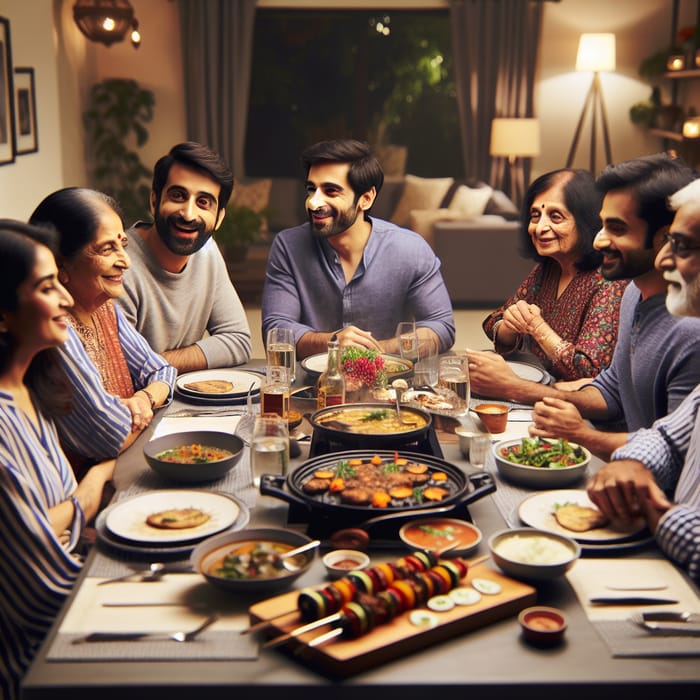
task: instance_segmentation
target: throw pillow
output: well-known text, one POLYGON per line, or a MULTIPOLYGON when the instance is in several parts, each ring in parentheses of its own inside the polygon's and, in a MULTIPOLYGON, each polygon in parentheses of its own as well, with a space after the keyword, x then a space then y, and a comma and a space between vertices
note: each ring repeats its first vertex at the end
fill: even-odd
POLYGON ((448 207, 451 212, 457 212, 463 219, 471 219, 483 214, 493 190, 490 186, 485 186, 477 188, 471 188, 464 185, 460 185, 455 192, 453 197, 448 207))
POLYGON ((433 227, 436 221, 453 220, 459 217, 455 212, 452 212, 446 208, 439 209, 415 210, 410 211, 408 228, 420 234, 432 247, 434 242, 433 227))
MULTIPOLYGON (((230 202, 234 207, 244 206, 258 213, 268 206, 272 181, 268 178, 248 183, 242 183, 234 178, 234 187, 230 202)), ((268 223, 265 218, 261 225, 261 232, 266 232, 268 229, 268 223)))
POLYGON ((494 214, 499 215, 510 221, 514 220, 516 221, 520 219, 520 211, 505 193, 500 190, 493 190, 491 197, 484 211, 485 214, 494 214))
POLYGON ((417 209, 438 209, 446 193, 453 182, 453 178, 423 178, 407 174, 405 178, 405 185, 401 197, 390 220, 399 226, 408 227, 411 211, 417 209))

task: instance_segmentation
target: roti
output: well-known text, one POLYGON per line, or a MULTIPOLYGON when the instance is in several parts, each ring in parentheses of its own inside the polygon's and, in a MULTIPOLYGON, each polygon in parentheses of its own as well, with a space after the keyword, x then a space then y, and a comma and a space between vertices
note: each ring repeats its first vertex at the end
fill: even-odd
POLYGON ((153 527, 161 529, 176 529, 174 530, 194 528, 201 525, 208 521, 211 516, 196 508, 181 508, 177 509, 170 509, 152 514, 146 519, 146 523, 153 527))
POLYGON ((556 509, 554 514, 557 521, 562 527, 575 532, 585 532, 589 530, 605 526, 608 521, 601 511, 595 508, 573 504, 566 504, 556 509))
POLYGON ((234 384, 231 382, 223 380, 202 380, 184 384, 183 386, 188 389, 202 393, 215 394, 223 394, 232 392, 234 388, 234 384))

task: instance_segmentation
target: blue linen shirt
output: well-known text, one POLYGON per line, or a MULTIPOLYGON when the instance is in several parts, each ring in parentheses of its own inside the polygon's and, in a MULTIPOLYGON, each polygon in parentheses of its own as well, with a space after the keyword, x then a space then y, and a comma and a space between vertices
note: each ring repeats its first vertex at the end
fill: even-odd
POLYGON ((450 298, 440 271, 440 262, 426 241, 416 233, 379 219, 369 219, 372 230, 353 278, 347 284, 339 257, 327 241, 314 236, 308 223, 280 232, 274 239, 269 256, 262 301, 263 339, 271 327, 293 328, 296 342, 307 332, 329 332, 351 325, 370 332, 378 340, 393 339, 398 322, 415 319, 417 326, 431 328, 439 338, 441 352, 448 350, 454 343, 455 332, 454 319, 450 298))
POLYGON ((672 493, 676 505, 661 517, 655 536, 660 547, 667 556, 686 569, 695 582, 700 581, 700 387, 699 385, 680 405, 674 412, 658 421, 650 429, 642 429, 631 435, 629 441, 613 453, 612 460, 634 459, 642 462, 653 474, 660 487, 668 493, 672 493))

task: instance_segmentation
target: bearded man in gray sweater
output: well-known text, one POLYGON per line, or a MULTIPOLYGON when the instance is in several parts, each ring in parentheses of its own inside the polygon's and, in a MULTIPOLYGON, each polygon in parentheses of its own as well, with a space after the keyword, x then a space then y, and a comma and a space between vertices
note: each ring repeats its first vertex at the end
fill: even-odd
POLYGON ((198 143, 186 142, 175 146, 156 163, 150 200, 153 223, 138 222, 128 231, 131 266, 124 274, 125 294, 118 299, 128 319, 147 340, 179 373, 209 368, 230 367, 244 363, 251 358, 251 335, 245 311, 228 274, 225 262, 212 236, 225 216, 225 208, 233 189, 233 175, 219 154, 198 143))

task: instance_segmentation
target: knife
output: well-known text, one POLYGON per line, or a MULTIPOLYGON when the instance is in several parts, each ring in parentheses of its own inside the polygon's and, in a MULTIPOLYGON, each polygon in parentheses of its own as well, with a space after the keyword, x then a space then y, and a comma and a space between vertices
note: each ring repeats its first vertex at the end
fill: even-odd
POLYGON ((165 641, 172 640, 172 636, 165 633, 131 632, 93 632, 72 641, 72 644, 78 644, 90 642, 105 642, 128 641, 151 640, 165 641))
POLYGON ((655 596, 642 596, 636 595, 634 596, 600 596, 592 597, 588 600, 591 604, 606 605, 663 605, 678 604, 679 600, 655 596))

